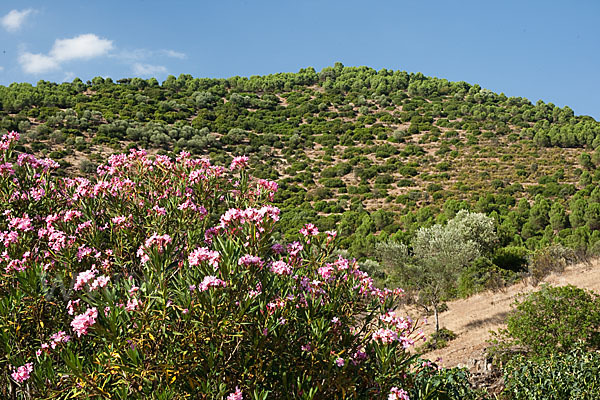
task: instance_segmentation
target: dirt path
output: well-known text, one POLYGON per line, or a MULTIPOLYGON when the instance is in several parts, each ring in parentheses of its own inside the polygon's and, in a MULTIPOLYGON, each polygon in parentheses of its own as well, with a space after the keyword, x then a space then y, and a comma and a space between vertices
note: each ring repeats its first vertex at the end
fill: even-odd
MULTIPOLYGON (((450 342, 446 348, 427 353, 424 357, 435 361, 439 356, 442 360, 440 364, 446 367, 465 366, 473 359, 481 359, 486 346, 486 342, 491 336, 489 331, 503 327, 506 316, 511 309, 511 305, 519 293, 534 291, 537 288, 524 283, 520 283, 507 288, 501 292, 486 292, 478 294, 467 299, 458 300, 448 303, 449 310, 440 315, 440 325, 448 328, 459 336, 450 342)), ((589 264, 579 264, 566 268, 563 273, 550 275, 543 282, 556 286, 571 284, 581 288, 585 288, 600 293, 600 260, 596 260, 589 264)), ((433 330, 431 320, 425 330, 426 334, 433 330)))

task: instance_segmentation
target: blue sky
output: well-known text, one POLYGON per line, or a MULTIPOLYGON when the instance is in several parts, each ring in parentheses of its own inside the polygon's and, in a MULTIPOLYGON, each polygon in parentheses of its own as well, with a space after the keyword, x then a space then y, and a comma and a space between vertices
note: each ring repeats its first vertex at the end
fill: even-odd
POLYGON ((309 66, 319 70, 338 61, 348 66, 366 65, 378 69, 406 70, 456 81, 463 80, 511 96, 527 97, 535 103, 539 99, 561 106, 568 105, 579 115, 590 115, 600 120, 600 1, 432 1, 274 0, 166 1, 143 0, 51 1, 2 0, 0 7, 0 85, 7 85, 12 82, 63 81, 78 77, 85 81, 97 76, 120 78, 137 76, 145 78, 153 76, 162 81, 169 75, 190 74, 196 77, 219 77, 260 75, 281 72, 294 72, 309 66))

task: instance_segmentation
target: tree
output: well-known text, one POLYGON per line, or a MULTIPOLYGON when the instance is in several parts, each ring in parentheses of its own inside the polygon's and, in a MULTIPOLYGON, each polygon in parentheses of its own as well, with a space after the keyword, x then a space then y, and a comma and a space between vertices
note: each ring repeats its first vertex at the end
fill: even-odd
POLYGON ((417 303, 428 311, 432 310, 435 318, 436 333, 439 329, 439 318, 440 306, 452 295, 456 288, 460 274, 472 261, 492 250, 497 241, 497 237, 492 219, 480 213, 472 213, 462 210, 444 226, 437 224, 428 228, 420 228, 416 233, 412 241, 412 255, 407 245, 390 242, 378 244, 376 250, 378 256, 384 266, 402 286, 415 292, 417 303))
POLYGON ((545 198, 540 195, 536 196, 534 205, 531 207, 529 215, 529 222, 534 230, 537 231, 543 230, 548 223, 549 223, 549 219, 548 215, 550 210, 550 206, 548 202, 545 198))
POLYGON ((582 167, 588 170, 595 168, 591 158, 591 156, 587 153, 581 153, 579 157, 579 162, 582 167))
POLYGON ((555 232, 561 231, 567 227, 568 221, 565 210, 564 206, 558 202, 552 204, 549 215, 549 221, 550 225, 555 232))

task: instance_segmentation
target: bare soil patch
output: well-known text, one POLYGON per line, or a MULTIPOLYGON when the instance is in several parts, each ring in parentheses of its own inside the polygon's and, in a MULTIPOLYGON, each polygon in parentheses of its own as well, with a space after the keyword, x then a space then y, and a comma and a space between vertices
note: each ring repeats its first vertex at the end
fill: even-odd
MULTIPOLYGON (((540 289, 525 282, 521 282, 498 292, 487 291, 468 298, 454 301, 448 303, 448 310, 440 315, 440 325, 449 329, 457 334, 457 338, 449 342, 447 347, 427 353, 423 356, 433 361, 441 357, 440 364, 446 367, 467 366, 471 364, 474 359, 483 359, 487 341, 491 338, 490 331, 505 327, 505 320, 518 294, 531 292, 540 289)), ((568 266, 563 273, 550 275, 541 282, 557 286, 562 286, 570 284, 578 287, 600 292, 600 258, 588 263, 584 263, 568 266)), ((425 325, 424 333, 429 334, 434 330, 433 319, 430 318, 429 323, 425 325)), ((405 309, 398 312, 410 314, 410 310, 405 309)))

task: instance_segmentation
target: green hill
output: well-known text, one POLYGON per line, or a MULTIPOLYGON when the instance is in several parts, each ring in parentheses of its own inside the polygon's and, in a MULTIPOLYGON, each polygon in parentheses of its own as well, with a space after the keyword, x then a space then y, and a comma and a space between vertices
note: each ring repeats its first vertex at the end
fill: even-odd
POLYGON ((485 213, 495 218, 503 246, 524 246, 532 250, 556 241, 574 248, 589 248, 600 241, 600 123, 587 116, 575 116, 572 109, 498 94, 476 85, 427 77, 419 73, 345 66, 338 63, 317 73, 312 67, 293 73, 223 79, 194 78, 190 75, 170 76, 161 84, 155 79, 121 79, 116 82, 96 76, 91 82, 54 83, 41 81, 34 86, 25 83, 0 86, 0 128, 22 132, 21 150, 53 157, 74 174, 86 174, 110 154, 137 147, 172 155, 184 150, 226 163, 235 155, 249 154, 256 176, 277 180, 281 188, 274 202, 283 210, 282 235, 294 235, 303 224, 310 220, 323 229, 339 229, 343 245, 358 257, 371 257, 375 243, 389 236, 407 242, 418 227, 446 221, 462 208, 485 213))

